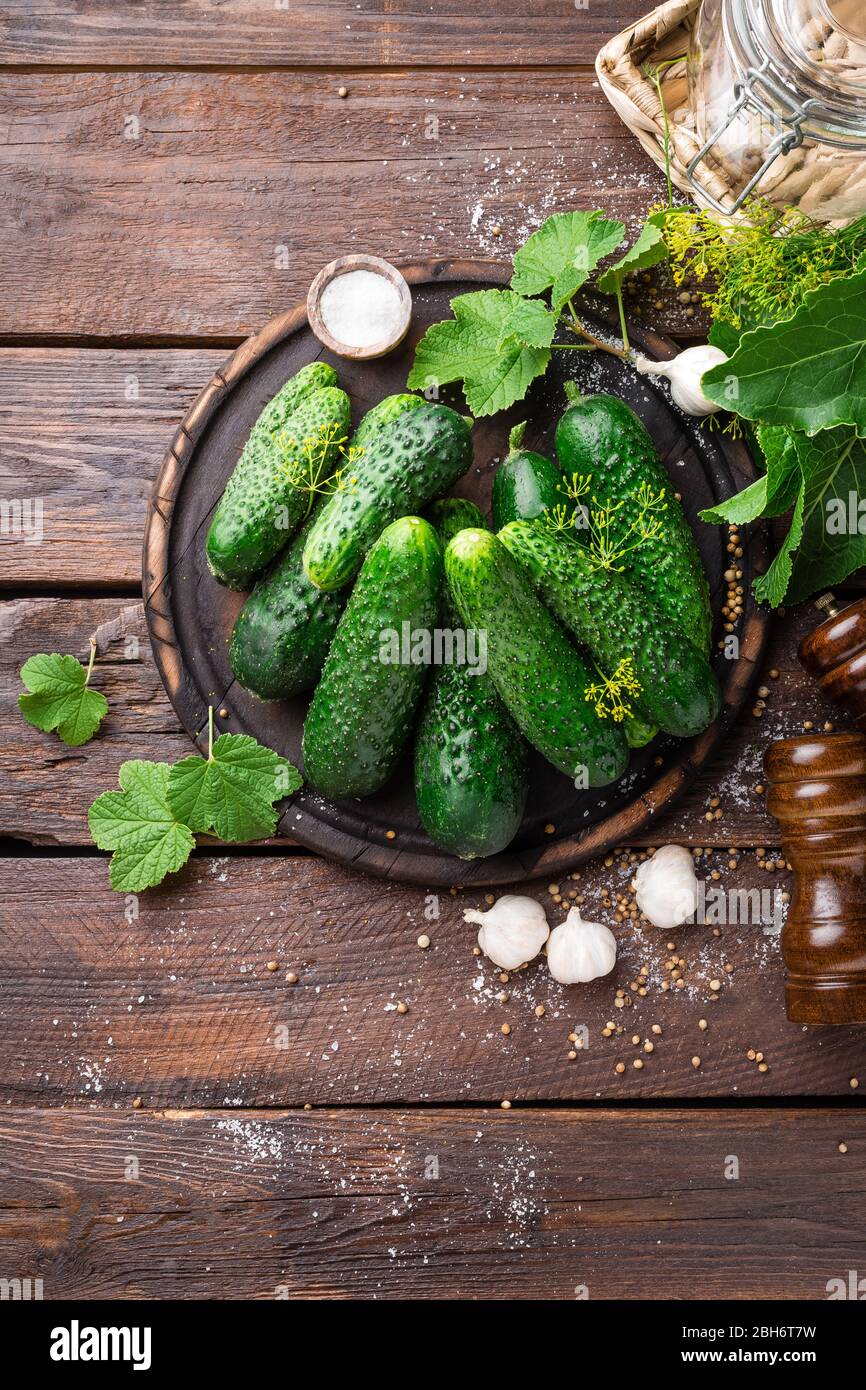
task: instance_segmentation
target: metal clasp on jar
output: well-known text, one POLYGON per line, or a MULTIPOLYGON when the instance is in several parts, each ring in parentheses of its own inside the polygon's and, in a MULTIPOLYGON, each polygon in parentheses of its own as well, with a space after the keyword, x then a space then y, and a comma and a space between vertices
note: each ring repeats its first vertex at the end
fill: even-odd
POLYGON ((691 184, 714 209, 723 214, 735 213, 744 203, 776 159, 801 145, 804 139, 802 124, 818 103, 811 99, 798 104, 792 100, 790 92, 769 73, 769 57, 758 68, 748 67, 745 79, 734 84, 733 92, 735 99, 724 120, 713 132, 687 166, 687 176, 691 184), (708 154, 746 106, 762 117, 769 118, 775 126, 783 126, 768 144, 766 157, 759 168, 730 205, 725 206, 704 187, 695 176, 695 171, 708 154), (760 95, 755 89, 761 86, 784 107, 790 107, 790 113, 780 117, 762 105, 760 95))

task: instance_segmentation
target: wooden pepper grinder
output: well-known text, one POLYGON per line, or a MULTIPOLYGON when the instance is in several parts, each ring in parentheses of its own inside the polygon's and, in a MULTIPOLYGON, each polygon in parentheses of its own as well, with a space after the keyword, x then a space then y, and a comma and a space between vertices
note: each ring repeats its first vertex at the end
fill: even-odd
POLYGON ((849 714, 860 732, 821 733, 774 742, 764 760, 769 784, 767 807, 780 823, 783 849, 795 872, 795 888, 781 943, 787 971, 786 1004, 790 1020, 812 1024, 866 1023, 866 599, 840 611, 831 595, 824 595, 816 605, 829 616, 800 644, 799 657, 806 670, 816 677, 822 689, 849 714))

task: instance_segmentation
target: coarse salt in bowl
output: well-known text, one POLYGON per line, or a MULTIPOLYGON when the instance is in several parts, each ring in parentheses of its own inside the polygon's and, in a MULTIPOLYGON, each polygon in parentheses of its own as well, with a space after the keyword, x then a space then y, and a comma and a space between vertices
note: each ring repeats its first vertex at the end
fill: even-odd
POLYGON ((411 317, 411 296, 407 282, 398 269, 383 259, 365 255, 352 255, 335 260, 321 270, 310 286, 307 299, 307 310, 310 327, 319 340, 335 354, 359 360, 380 357, 398 345, 407 332, 411 317))

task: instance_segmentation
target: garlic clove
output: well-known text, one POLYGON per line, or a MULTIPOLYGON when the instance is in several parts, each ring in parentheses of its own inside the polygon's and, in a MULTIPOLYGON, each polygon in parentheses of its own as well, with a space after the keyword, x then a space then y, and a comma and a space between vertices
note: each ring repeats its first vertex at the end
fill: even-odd
POLYGON ((464 920, 479 924, 478 944, 484 954, 502 969, 513 970, 538 956, 549 935, 550 930, 543 907, 535 899, 517 895, 504 895, 487 912, 471 909, 464 910, 464 920))
POLYGON ((686 349, 667 361, 654 361, 638 353, 634 359, 634 365, 640 373, 664 377, 669 381, 672 399, 689 415, 699 417, 719 411, 722 407, 708 398, 701 389, 702 376, 713 367, 730 360, 722 350, 710 344, 702 344, 686 349))
POLYGON ((563 984, 585 983, 610 973, 616 962, 617 950, 616 939, 611 931, 602 924, 583 920, 579 908, 575 906, 571 908, 565 921, 551 931, 547 944, 548 967, 553 978, 563 984))
POLYGON ((657 850, 655 855, 639 865, 635 878, 637 906, 654 926, 669 930, 684 923, 695 913, 698 897, 698 885, 693 856, 687 848, 673 844, 669 844, 657 850))

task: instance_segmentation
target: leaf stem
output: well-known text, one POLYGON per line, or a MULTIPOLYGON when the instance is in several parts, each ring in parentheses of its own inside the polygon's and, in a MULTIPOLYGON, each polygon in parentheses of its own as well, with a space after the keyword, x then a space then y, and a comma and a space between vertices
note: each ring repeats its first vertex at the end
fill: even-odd
POLYGON ((214 722, 214 711, 213 706, 209 706, 208 711, 208 761, 213 761, 213 744, 214 722))
POLYGON ((621 280, 617 285, 616 295, 623 345, 628 354, 630 351, 630 346, 623 300, 622 287, 621 280))
POLYGON ((593 346, 609 353, 626 359, 630 357, 630 352, 627 347, 621 349, 605 342, 597 337, 586 328, 579 319, 572 299, 566 301, 572 317, 568 325, 577 336, 582 336, 593 346))
POLYGON ((88 686, 94 664, 96 652, 96 641, 92 636, 90 639, 90 656, 86 671, 85 681, 84 686, 88 686))

